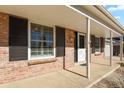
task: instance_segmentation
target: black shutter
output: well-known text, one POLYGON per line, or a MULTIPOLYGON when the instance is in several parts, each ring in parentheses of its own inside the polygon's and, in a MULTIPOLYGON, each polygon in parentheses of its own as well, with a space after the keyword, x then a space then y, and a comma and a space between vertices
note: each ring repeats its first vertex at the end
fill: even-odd
POLYGON ((75 51, 74 56, 74 61, 77 62, 78 60, 77 61, 78 55, 78 41, 77 43, 78 39, 77 41, 78 37, 78 33, 76 31, 75 34, 74 47, 75 50, 74 53, 75 51))
POLYGON ((56 57, 65 56, 65 29, 60 27, 56 26, 56 57))
POLYGON ((104 42, 103 37, 100 37, 100 48, 101 52, 104 52, 104 42))
POLYGON ((95 36, 93 35, 91 35, 91 43, 92 53, 95 53, 95 36))
POLYGON ((27 60, 28 58, 28 20, 26 19, 16 17, 12 16, 10 16, 9 19, 9 60, 12 61, 23 60, 27 60))
POLYGON ((102 52, 104 52, 105 42, 105 38, 102 37, 102 52))

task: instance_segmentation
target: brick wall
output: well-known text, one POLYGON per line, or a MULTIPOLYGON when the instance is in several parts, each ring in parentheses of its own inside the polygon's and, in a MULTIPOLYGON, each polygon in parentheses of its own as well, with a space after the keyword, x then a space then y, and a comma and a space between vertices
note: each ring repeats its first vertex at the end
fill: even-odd
POLYGON ((9 21, 8 18, 9 16, 7 14, 1 13, 0 14, 0 64, 2 64, 2 62, 5 62, 9 60, 9 55, 8 42, 8 30, 9 32, 8 27, 9 29, 8 22, 9 21))
MULTIPOLYGON (((62 70, 63 68, 63 57, 57 57, 55 62, 45 63, 41 64, 29 65, 27 64, 32 61, 22 61, 9 62, 2 65, 0 65, 0 84, 9 82, 21 79, 35 76, 40 75, 42 75, 46 73, 55 71, 62 70)), ((39 60, 34 60, 34 62, 41 61, 39 60)))
POLYGON ((4 47, 7 46, 8 46, 8 15, 6 14, 0 13, 0 46, 3 46, 1 47, 5 46, 4 47))
POLYGON ((65 68, 66 68, 74 66, 74 44, 75 36, 75 32, 74 31, 70 29, 66 29, 65 34, 65 68))
POLYGON ((102 63, 102 60, 105 60, 105 56, 104 53, 100 53, 99 55, 95 55, 95 53, 92 53, 91 56, 91 62, 94 63, 98 63, 98 62, 102 63))
MULTIPOLYGON (((13 61, 9 62, 9 49, 8 44, 9 38, 8 40, 9 28, 8 30, 9 26, 8 23, 9 19, 9 15, 2 13, 0 13, 0 84, 17 80, 21 79, 38 75, 42 75, 49 72, 55 71, 62 70, 64 65, 63 64, 63 57, 57 57, 53 59, 57 59, 53 62, 46 63, 40 64, 30 65, 28 64, 32 61, 25 60, 19 61, 13 61)), ((74 41, 75 35, 73 30, 67 29, 66 28, 66 32, 65 43, 66 41, 65 47, 66 45, 65 52, 65 66, 66 68, 71 67, 74 65, 74 41)), ((39 62, 43 60, 41 60, 33 60, 33 62, 39 62)))
MULTIPOLYGON (((0 84, 13 81, 21 79, 35 76, 40 75, 42 75, 46 73, 55 71, 62 70, 63 68, 63 57, 55 57, 56 61, 54 62, 39 64, 32 65, 28 65, 31 61, 26 60, 22 61, 15 61, 15 62, 13 61, 5 63, 1 65, 0 66, 0 84)), ((72 67, 74 66, 74 41, 75 35, 73 30, 66 29, 65 38, 66 38, 65 40, 66 42, 65 47, 66 45, 65 50, 65 68, 72 67)), ((33 60, 33 62, 41 61, 43 60, 33 60)))
POLYGON ((3 62, 8 62, 9 58, 9 48, 7 47, 0 47, 0 64, 3 64, 3 62))

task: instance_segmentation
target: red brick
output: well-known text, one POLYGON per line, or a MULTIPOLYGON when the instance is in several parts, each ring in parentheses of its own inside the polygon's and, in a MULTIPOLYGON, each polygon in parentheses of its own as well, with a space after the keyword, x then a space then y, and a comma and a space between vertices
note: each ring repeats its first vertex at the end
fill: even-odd
MULTIPOLYGON (((49 72, 56 71, 63 69, 63 57, 57 57, 55 62, 40 64, 31 65, 29 66, 28 62, 32 62, 29 60, 17 61, 9 62, 9 53, 8 40, 9 42, 8 35, 9 34, 8 27, 9 29, 8 22, 9 18, 7 14, 4 14, 0 13, 0 83, 3 83, 12 81, 21 79, 34 76, 38 75, 42 75, 49 72)), ((74 43, 75 35, 73 30, 67 29, 66 28, 65 35, 66 36, 65 39, 66 44, 65 53, 65 66, 66 68, 71 67, 74 65, 74 43)), ((36 62, 40 60, 34 60, 36 62)), ((42 59, 41 61, 43 61, 42 59)))

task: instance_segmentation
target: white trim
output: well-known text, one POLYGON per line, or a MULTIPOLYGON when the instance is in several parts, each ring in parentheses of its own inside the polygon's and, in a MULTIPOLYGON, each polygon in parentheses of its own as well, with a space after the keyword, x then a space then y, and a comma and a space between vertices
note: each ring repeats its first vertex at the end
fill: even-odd
POLYGON ((86 17, 94 21, 102 26, 103 26, 115 33, 119 35, 121 35, 121 34, 110 28, 97 20, 91 17, 84 13, 73 7, 69 5, 66 5, 67 7, 73 10, 86 17))
POLYGON ((28 60, 32 59, 31 58, 31 30, 30 21, 28 21, 28 60))
POLYGON ((90 65, 91 61, 90 63, 91 59, 91 55, 90 50, 91 52, 90 43, 90 26, 91 28, 90 23, 91 22, 90 18, 87 18, 87 25, 85 26, 87 26, 86 39, 87 39, 86 42, 87 43, 86 46, 87 51, 86 52, 86 59, 87 63, 86 61, 87 65, 87 70, 86 68, 87 72, 87 76, 89 80, 90 78, 90 74, 91 76, 90 69, 90 65))
POLYGON ((112 66, 112 60, 113 50, 112 46, 113 48, 113 45, 112 40, 113 42, 112 37, 113 39, 112 35, 112 31, 110 31, 110 66, 112 66))
POLYGON ((120 61, 124 60, 123 59, 123 36, 120 36, 120 61))
MULTIPOLYGON (((55 33, 56 29, 55 31, 55 26, 52 26, 53 27, 53 56, 41 56, 35 57, 31 57, 31 23, 35 23, 30 21, 28 23, 28 60, 35 60, 42 59, 55 58, 56 56, 56 47, 55 49, 56 44, 55 42, 56 40, 55 33)), ((45 26, 46 26, 46 25, 45 24, 45 26)), ((49 27, 49 26, 48 25, 48 27, 49 27)), ((51 27, 51 26, 50 26, 50 27, 51 27)))
POLYGON ((87 34, 85 33, 78 32, 79 35, 81 35, 85 36, 87 34))
POLYGON ((54 43, 54 47, 53 45, 54 49, 54 59, 56 56, 56 28, 54 24, 53 31, 54 39, 53 37, 54 42, 53 40, 54 43))
POLYGON ((78 36, 77 41, 77 47, 78 45, 77 49, 78 47, 77 52, 78 52, 77 55, 78 55, 77 58, 77 62, 75 63, 81 64, 85 64, 86 63, 86 51, 83 50, 86 50, 86 46, 85 45, 86 41, 85 38, 86 34, 82 33, 77 33, 77 38, 78 36), (79 40, 80 36, 84 36, 84 48, 80 48, 80 38, 79 40), (81 58, 80 55, 83 55, 81 58), (80 54, 81 53, 82 53, 84 54, 80 54), (84 52, 85 52, 85 53, 84 53, 84 52))

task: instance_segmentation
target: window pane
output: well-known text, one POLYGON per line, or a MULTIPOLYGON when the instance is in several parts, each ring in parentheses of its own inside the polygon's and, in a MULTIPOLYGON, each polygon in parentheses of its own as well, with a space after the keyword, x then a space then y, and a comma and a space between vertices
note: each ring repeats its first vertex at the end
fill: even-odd
POLYGON ((42 32, 32 32, 31 35, 32 40, 41 40, 42 32))
POLYGON ((40 32, 41 28, 41 26, 40 25, 31 23, 31 31, 40 32))
POLYGON ((84 40, 85 42, 84 37, 83 35, 79 35, 79 48, 84 48, 84 40))
POLYGON ((33 24, 32 22, 31 27, 31 55, 34 56, 38 57, 39 56, 50 56, 54 55, 53 46, 53 28, 49 27, 36 24, 33 24))
POLYGON ((32 57, 33 56, 37 56, 37 52, 31 52, 32 57))
POLYGON ((41 46, 41 42, 36 41, 32 41, 31 43, 31 47, 34 48, 40 48, 41 46))
POLYGON ((51 42, 47 41, 49 42, 44 42, 43 45, 44 48, 53 48, 53 42, 51 42))
POLYGON ((44 51, 45 52, 49 52, 49 48, 44 48, 43 52, 44 51))
POLYGON ((45 41, 53 41, 53 35, 52 31, 45 31, 43 37, 45 41))
POLYGON ((38 50, 38 48, 31 48, 32 52, 37 52, 38 50))
POLYGON ((48 56, 49 55, 48 52, 44 52, 44 56, 48 56))
POLYGON ((51 55, 55 55, 53 54, 54 52, 53 48, 49 48, 49 54, 51 55))
POLYGON ((43 56, 43 53, 42 52, 38 52, 38 53, 39 56, 43 56))

